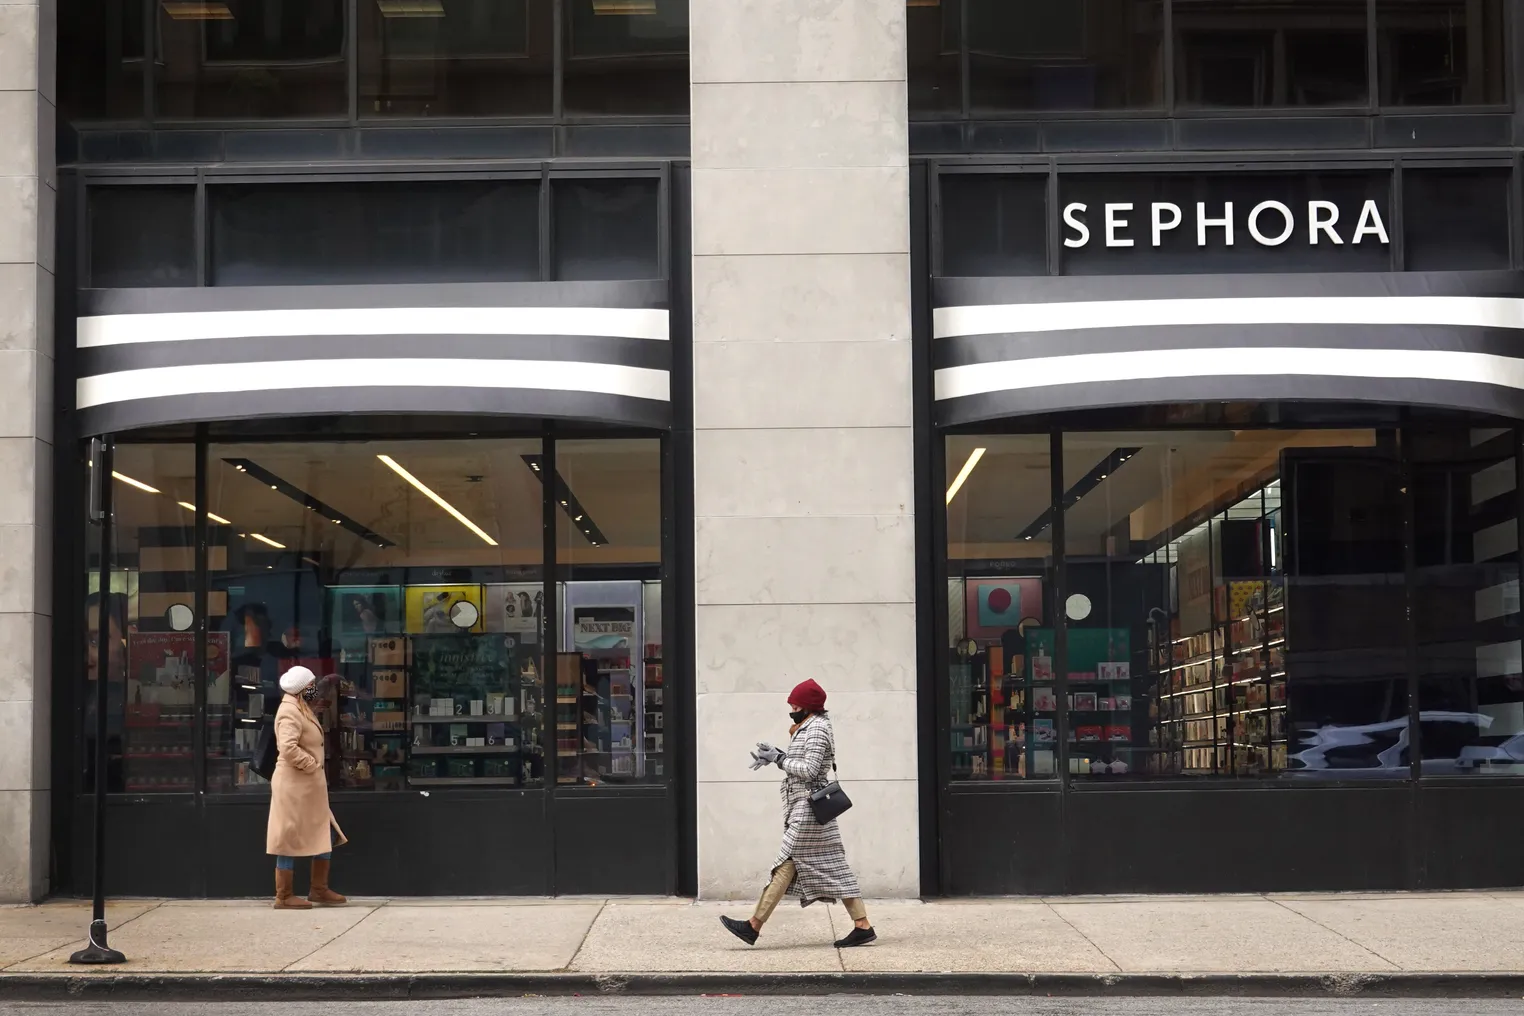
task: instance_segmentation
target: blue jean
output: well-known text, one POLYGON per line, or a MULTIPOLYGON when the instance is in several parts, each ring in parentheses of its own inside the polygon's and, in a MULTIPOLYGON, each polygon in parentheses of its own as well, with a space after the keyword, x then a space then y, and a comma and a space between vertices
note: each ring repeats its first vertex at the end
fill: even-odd
MULTIPOLYGON (((277 856, 276 866, 278 870, 290 871, 294 869, 295 858, 286 856, 277 856)), ((330 860, 332 855, 330 852, 317 855, 315 859, 330 860)))

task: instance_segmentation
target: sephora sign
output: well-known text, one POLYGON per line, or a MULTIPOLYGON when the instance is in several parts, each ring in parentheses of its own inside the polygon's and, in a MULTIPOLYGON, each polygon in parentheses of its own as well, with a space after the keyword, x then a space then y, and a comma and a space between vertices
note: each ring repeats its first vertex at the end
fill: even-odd
POLYGON ((1384 246, 1391 242, 1378 202, 1367 198, 1356 213, 1326 199, 1294 203, 1268 199, 1251 205, 1244 202, 1197 202, 1193 205, 1168 202, 1070 202, 1063 207, 1064 246, 1071 249, 1084 248, 1094 243, 1110 248, 1175 246, 1193 239, 1196 247, 1220 246, 1233 247, 1238 243, 1274 247, 1300 242, 1311 247, 1384 246))

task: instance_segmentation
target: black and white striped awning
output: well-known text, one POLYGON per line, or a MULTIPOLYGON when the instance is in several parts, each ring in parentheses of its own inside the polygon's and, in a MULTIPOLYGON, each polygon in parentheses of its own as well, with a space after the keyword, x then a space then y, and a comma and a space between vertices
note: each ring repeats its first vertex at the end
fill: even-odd
POLYGON ((184 422, 353 413, 468 413, 575 419, 662 428, 671 426, 669 320, 664 282, 542 283, 100 290, 81 293, 76 401, 84 435, 184 422))
POLYGON ((937 279, 934 284, 933 336, 934 388, 938 424, 953 425, 1040 412, 1166 402, 1323 400, 1445 407, 1524 417, 1524 272, 990 278, 937 279))

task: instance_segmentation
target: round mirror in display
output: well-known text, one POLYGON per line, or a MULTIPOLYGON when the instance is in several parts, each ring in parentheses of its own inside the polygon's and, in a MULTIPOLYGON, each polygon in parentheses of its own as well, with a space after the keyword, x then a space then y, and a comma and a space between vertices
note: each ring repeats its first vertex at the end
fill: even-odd
POLYGON ((171 630, 181 632, 189 630, 194 622, 194 612, 191 607, 185 604, 176 603, 170 606, 167 610, 165 616, 166 621, 171 630))
POLYGON ((1085 620, 1092 612, 1092 601, 1083 594, 1076 593, 1071 595, 1067 598, 1065 608, 1066 616, 1071 620, 1085 620))
POLYGON ((465 600, 459 600, 450 607, 449 614, 450 620, 457 628, 464 629, 474 628, 481 614, 475 604, 465 600))

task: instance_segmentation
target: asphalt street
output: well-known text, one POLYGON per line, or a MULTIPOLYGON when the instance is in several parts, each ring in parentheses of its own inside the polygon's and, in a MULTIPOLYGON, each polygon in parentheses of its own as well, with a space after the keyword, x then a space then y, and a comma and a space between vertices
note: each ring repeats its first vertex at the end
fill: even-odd
POLYGON ((481 1016, 737 1016, 979 1016, 1377 1016, 1524 1016, 1524 1000, 1283 999, 1077 998, 918 996, 830 996, 802 997, 586 997, 342 1003, 338 1002, 120 1003, 98 1002, 0 1004, 0 1016, 43 1016, 48 1013, 79 1016, 481 1016))

